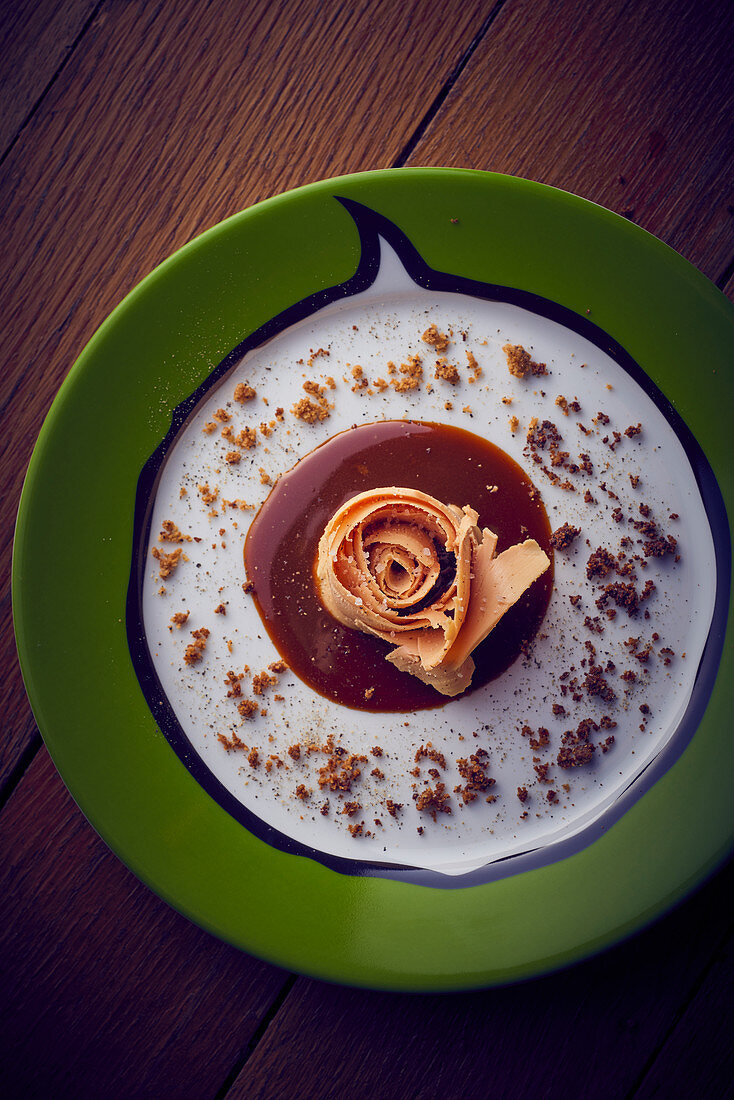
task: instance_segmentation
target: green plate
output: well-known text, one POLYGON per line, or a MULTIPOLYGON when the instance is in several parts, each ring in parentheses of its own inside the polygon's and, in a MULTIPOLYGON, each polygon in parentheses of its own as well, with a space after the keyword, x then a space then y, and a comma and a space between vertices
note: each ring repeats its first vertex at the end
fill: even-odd
POLYGON ((564 860, 487 884, 446 890, 336 872, 306 857, 282 852, 252 835, 200 788, 157 727, 139 685, 128 648, 125 617, 137 483, 142 467, 171 427, 171 413, 247 335, 298 301, 352 277, 359 259, 359 239, 353 222, 335 194, 359 201, 398 224, 432 269, 533 292, 593 320, 634 358, 668 398, 704 449, 731 515, 734 485, 728 422, 733 398, 730 364, 734 311, 715 287, 681 257, 631 223, 578 197, 522 180, 479 172, 433 169, 403 169, 343 177, 289 192, 235 216, 190 243, 145 279, 101 326, 69 374, 40 433, 23 490, 15 541, 13 584, 15 630, 24 678, 38 725, 64 781, 87 818, 132 871, 175 908, 223 939, 283 967, 343 983, 402 990, 456 990, 529 977, 582 958, 618 940, 659 915, 704 879, 731 850, 734 759, 731 738, 734 673, 729 645, 697 733, 676 763, 599 840, 564 860))

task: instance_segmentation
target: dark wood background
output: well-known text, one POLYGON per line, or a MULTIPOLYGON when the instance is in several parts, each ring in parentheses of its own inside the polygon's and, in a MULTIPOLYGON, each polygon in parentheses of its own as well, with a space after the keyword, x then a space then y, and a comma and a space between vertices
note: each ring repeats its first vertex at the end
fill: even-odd
POLYGON ((0 1092, 8 1096, 243 1097, 721 1097, 732 1095, 731 988, 734 981, 730 868, 655 926, 602 956, 558 975, 500 990, 445 996, 392 995, 337 988, 279 971, 212 939, 154 897, 110 853, 76 809, 42 745, 19 678, 10 619, 9 562, 18 494, 37 432, 67 370, 101 321, 138 280, 191 237, 245 206, 299 184, 350 171, 404 165, 452 165, 510 172, 571 190, 622 213, 671 244, 734 298, 733 8, 722 0, 313 0, 1 0, 0 15, 1 382, 0 467, 2 471, 0 689, 0 1092))

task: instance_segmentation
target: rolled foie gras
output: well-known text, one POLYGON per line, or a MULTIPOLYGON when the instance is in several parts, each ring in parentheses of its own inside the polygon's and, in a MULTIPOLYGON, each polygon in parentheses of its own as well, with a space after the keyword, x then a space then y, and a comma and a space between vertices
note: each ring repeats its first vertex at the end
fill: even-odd
POLYGON ((477 527, 478 513, 469 506, 447 505, 420 491, 402 487, 383 487, 356 495, 339 508, 326 527, 318 545, 317 576, 321 601, 330 614, 345 626, 378 636, 396 647, 385 658, 402 671, 412 674, 447 696, 457 696, 469 686, 475 666, 471 654, 534 581, 546 571, 551 561, 535 540, 529 539, 495 556, 497 537, 490 529, 477 527))

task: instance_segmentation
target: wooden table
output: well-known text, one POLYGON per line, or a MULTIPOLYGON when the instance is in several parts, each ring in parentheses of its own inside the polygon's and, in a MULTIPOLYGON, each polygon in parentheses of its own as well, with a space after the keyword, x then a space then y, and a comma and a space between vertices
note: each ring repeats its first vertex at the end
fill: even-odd
MULTIPOLYGON (((66 371, 102 320, 137 281, 193 236, 241 208, 291 187, 344 172, 401 165, 446 165, 498 170, 566 188, 624 214, 679 250, 730 296, 734 296, 731 58, 734 53, 732 8, 722 0, 462 0, 319 0, 6 0, 0 9, 2 247, 2 555, 8 566, 17 499, 34 439, 66 371)), ((282 972, 209 937, 155 897, 109 852, 75 807, 41 743, 17 669, 11 626, 8 570, 3 570, 0 765, 0 964, 2 971, 0 1090, 8 1096, 243 1097, 626 1097, 731 1095, 732 1045, 726 1018, 734 972, 727 869, 675 912, 633 940, 567 972, 512 988, 450 996, 391 995, 338 988, 282 972)))

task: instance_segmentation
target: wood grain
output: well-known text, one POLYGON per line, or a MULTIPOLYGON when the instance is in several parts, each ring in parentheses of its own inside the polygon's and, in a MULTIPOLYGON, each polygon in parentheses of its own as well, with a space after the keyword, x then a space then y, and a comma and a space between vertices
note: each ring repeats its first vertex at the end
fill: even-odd
POLYGON ((503 8, 436 117, 410 156, 408 164, 472 167, 515 174, 572 191, 626 215, 682 253, 715 282, 734 255, 734 6, 710 0, 605 0, 592 6, 580 0, 559 4, 552 0, 513 0, 503 8))
POLYGON ((18 0, 0 5, 0 88, 0 157, 4 154, 36 103, 67 57, 76 39, 94 10, 97 0, 46 0, 42 3, 32 0, 18 0))
POLYGON ((0 669, 5 686, 0 691, 2 695, 2 734, 0 738, 0 807, 3 803, 6 785, 13 777, 15 770, 23 765, 25 753, 29 746, 38 744, 37 729, 24 688, 18 665, 14 634, 10 624, 11 612, 9 591, 0 603, 0 622, 4 626, 0 633, 0 669))
POLYGON ((731 1026, 732 992, 734 985, 734 938, 730 938, 721 951, 715 957, 681 1018, 672 1028, 661 1051, 656 1055, 635 1096, 639 1100, 662 1100, 670 1095, 673 1081, 679 1095, 723 1098, 732 1095, 733 1070, 731 1026))
MULTIPOLYGON (((3 483, 0 506, 0 608, 4 607, 3 631, 9 632, 8 569, 14 518, 25 468, 45 413, 70 366, 101 321, 142 276, 197 233, 256 200, 321 177, 390 164, 491 9, 487 0, 471 0, 449 21, 431 0, 361 0, 347 5, 340 0, 255 0, 246 6, 234 0, 202 5, 198 0, 139 5, 109 0, 89 27, 83 42, 0 170, 6 232, 0 267, 5 338, 0 363, 0 466, 3 483)), ((0 768, 0 782, 13 768, 27 740, 28 711, 6 728, 0 768)), ((23 695, 20 677, 13 661, 0 688, 0 712, 7 713, 23 695)))
POLYGON ((0 955, 3 974, 0 1002, 0 1093, 6 1097, 70 1095, 81 1097, 116 1096, 195 1098, 213 1095, 255 1030, 288 976, 216 940, 174 912, 128 872, 86 822, 61 783, 45 748, 39 753, 0 817, 0 955))
MULTIPOLYGON (((392 995, 341 989, 301 978, 228 1094, 228 1100, 267 1100, 285 1095, 291 1100, 326 1100, 347 1095, 358 1079, 360 1094, 378 1100, 407 1096, 429 1100, 438 1097, 496 1096, 507 1100, 588 1098, 614 1100, 630 1095, 651 1054, 663 1043, 703 970, 732 929, 727 898, 734 877, 730 869, 669 918, 638 937, 583 965, 542 979, 507 988, 452 997, 392 995)), ((731 1046, 724 1043, 716 1052, 724 1067, 715 1073, 720 1081, 734 1069, 731 1046)), ((697 1057, 713 1050, 701 1033, 697 1057)), ((684 1091, 660 1095, 724 1095, 684 1091)), ((538 914, 538 935, 542 936, 542 909, 538 914)))
MULTIPOLYGON (((403 162, 458 165, 509 171, 568 188, 627 214, 683 252, 713 278, 721 277, 734 256, 731 222, 731 18, 724 4, 561 0, 470 2, 447 9, 428 0, 304 0, 105 2, 0 168, 5 235, 0 267, 5 337, 0 375, 1 441, 0 558, 6 566, 20 481, 41 420, 72 361, 102 319, 139 278, 194 234, 253 201, 326 175, 403 162)), ((3 969, 0 1086, 7 1095, 262 1096, 459 1096, 668 1096, 674 1080, 705 1080, 715 1096, 732 1073, 720 1054, 731 1049, 715 1015, 726 1005, 731 955, 727 871, 672 916, 630 942, 572 971, 514 988, 453 997, 412 997, 343 990, 300 979, 280 1007, 284 975, 215 941, 170 910, 122 867, 76 810, 43 749, 0 814, 0 965, 3 969)), ((0 784, 17 766, 36 732, 12 655, 5 571, 0 591, 3 736, 0 740, 0 784)), ((29 17, 45 42, 65 43, 54 18, 84 5, 43 0, 29 17)), ((47 79, 39 45, 38 80, 47 79)))

